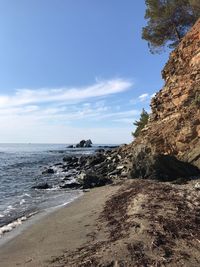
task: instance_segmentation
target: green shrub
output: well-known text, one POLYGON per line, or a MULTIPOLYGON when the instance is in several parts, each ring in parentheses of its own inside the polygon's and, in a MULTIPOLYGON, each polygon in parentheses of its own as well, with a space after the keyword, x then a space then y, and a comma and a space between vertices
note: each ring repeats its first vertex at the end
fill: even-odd
POLYGON ((145 126, 148 122, 149 116, 149 114, 143 109, 141 113, 139 121, 135 121, 133 124, 136 126, 137 126, 135 131, 133 132, 132 133, 133 137, 135 137, 139 136, 139 135, 141 131, 145 126))

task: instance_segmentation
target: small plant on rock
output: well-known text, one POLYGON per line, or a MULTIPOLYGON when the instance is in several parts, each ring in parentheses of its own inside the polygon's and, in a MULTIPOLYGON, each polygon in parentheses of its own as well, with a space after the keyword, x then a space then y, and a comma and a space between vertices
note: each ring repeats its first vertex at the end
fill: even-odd
POLYGON ((137 126, 135 131, 133 132, 132 133, 133 137, 135 137, 139 136, 139 135, 141 131, 146 125, 148 123, 149 115, 145 109, 143 109, 141 113, 139 121, 135 121, 133 124, 136 126, 137 126))

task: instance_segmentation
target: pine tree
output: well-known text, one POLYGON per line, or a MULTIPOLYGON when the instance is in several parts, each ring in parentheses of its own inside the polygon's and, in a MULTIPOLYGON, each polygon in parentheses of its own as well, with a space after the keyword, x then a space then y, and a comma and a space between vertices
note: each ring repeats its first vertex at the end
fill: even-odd
POLYGON ((140 117, 139 121, 135 121, 133 124, 136 126, 137 126, 135 131, 132 133, 133 137, 135 137, 139 136, 139 135, 141 131, 145 126, 147 123, 149 118, 149 114, 143 109, 140 115, 140 117))
POLYGON ((152 53, 157 53, 163 50, 165 46, 172 48, 176 47, 186 33, 189 29, 195 22, 200 15, 200 0, 146 0, 146 10, 145 19, 147 19, 147 26, 143 28, 142 34, 142 38, 148 41, 149 48, 152 53))

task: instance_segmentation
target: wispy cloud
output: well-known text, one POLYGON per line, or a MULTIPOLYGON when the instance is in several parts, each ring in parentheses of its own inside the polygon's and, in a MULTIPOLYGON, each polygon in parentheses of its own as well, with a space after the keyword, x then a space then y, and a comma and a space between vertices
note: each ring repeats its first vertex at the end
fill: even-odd
POLYGON ((149 98, 149 94, 147 93, 145 93, 143 94, 138 97, 141 102, 142 102, 148 99, 149 98))
POLYGON ((155 94, 149 95, 151 94, 145 93, 142 94, 135 98, 130 100, 130 103, 133 104, 138 104, 143 102, 148 103, 150 102, 151 98, 155 96, 155 94))
POLYGON ((14 91, 12 95, 0 95, 0 126, 1 124, 0 138, 2 142, 13 142, 13 140, 24 142, 34 140, 34 141, 55 142, 56 137, 59 143, 66 137, 68 142, 76 137, 78 139, 87 136, 90 138, 96 134, 100 141, 100 132, 110 134, 116 131, 121 132, 121 136, 129 136, 130 129, 132 128, 132 122, 140 113, 140 111, 133 109, 128 105, 116 106, 116 98, 109 97, 119 93, 123 93, 132 88, 133 83, 124 79, 114 79, 106 81, 96 81, 96 83, 88 87, 72 88, 36 89, 38 90, 28 89, 22 89, 14 91), (60 138, 60 129, 66 132, 60 138), (72 131, 73 133, 68 140, 68 131, 72 131), (125 125, 120 129, 122 123, 125 125), (86 130, 90 128, 90 132, 86 130), (80 135, 84 132, 84 136, 80 135), (87 122, 87 127, 84 126, 87 122))
POLYGON ((128 90, 133 86, 132 82, 122 79, 116 79, 112 80, 104 81, 99 81, 92 85, 87 87, 73 88, 43 88, 35 90, 29 89, 17 89, 13 95, 0 95, 0 108, 28 105, 43 103, 52 102, 59 102, 74 103, 74 101, 79 102, 94 98, 120 93, 128 90))

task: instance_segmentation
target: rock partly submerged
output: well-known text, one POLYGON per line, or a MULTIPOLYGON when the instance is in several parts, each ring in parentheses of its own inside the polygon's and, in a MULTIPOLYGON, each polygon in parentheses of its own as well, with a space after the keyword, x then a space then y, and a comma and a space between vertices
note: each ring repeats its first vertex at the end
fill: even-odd
POLYGON ((60 188, 64 189, 68 188, 69 189, 79 189, 81 186, 81 184, 77 182, 71 182, 73 183, 68 183, 61 185, 60 184, 60 188))
POLYGON ((34 186, 32 186, 32 189, 44 189, 42 190, 46 189, 49 189, 53 187, 51 186, 46 182, 42 182, 44 183, 40 183, 34 186))
MULTIPOLYGON (((45 174, 54 174, 55 172, 53 168, 48 168, 41 173, 45 174)), ((59 164, 60 164, 60 163, 59 162, 59 164)))
POLYGON ((75 145, 70 145, 66 148, 88 148, 92 147, 92 143, 91 139, 85 140, 84 139, 82 140, 77 144, 75 145))

